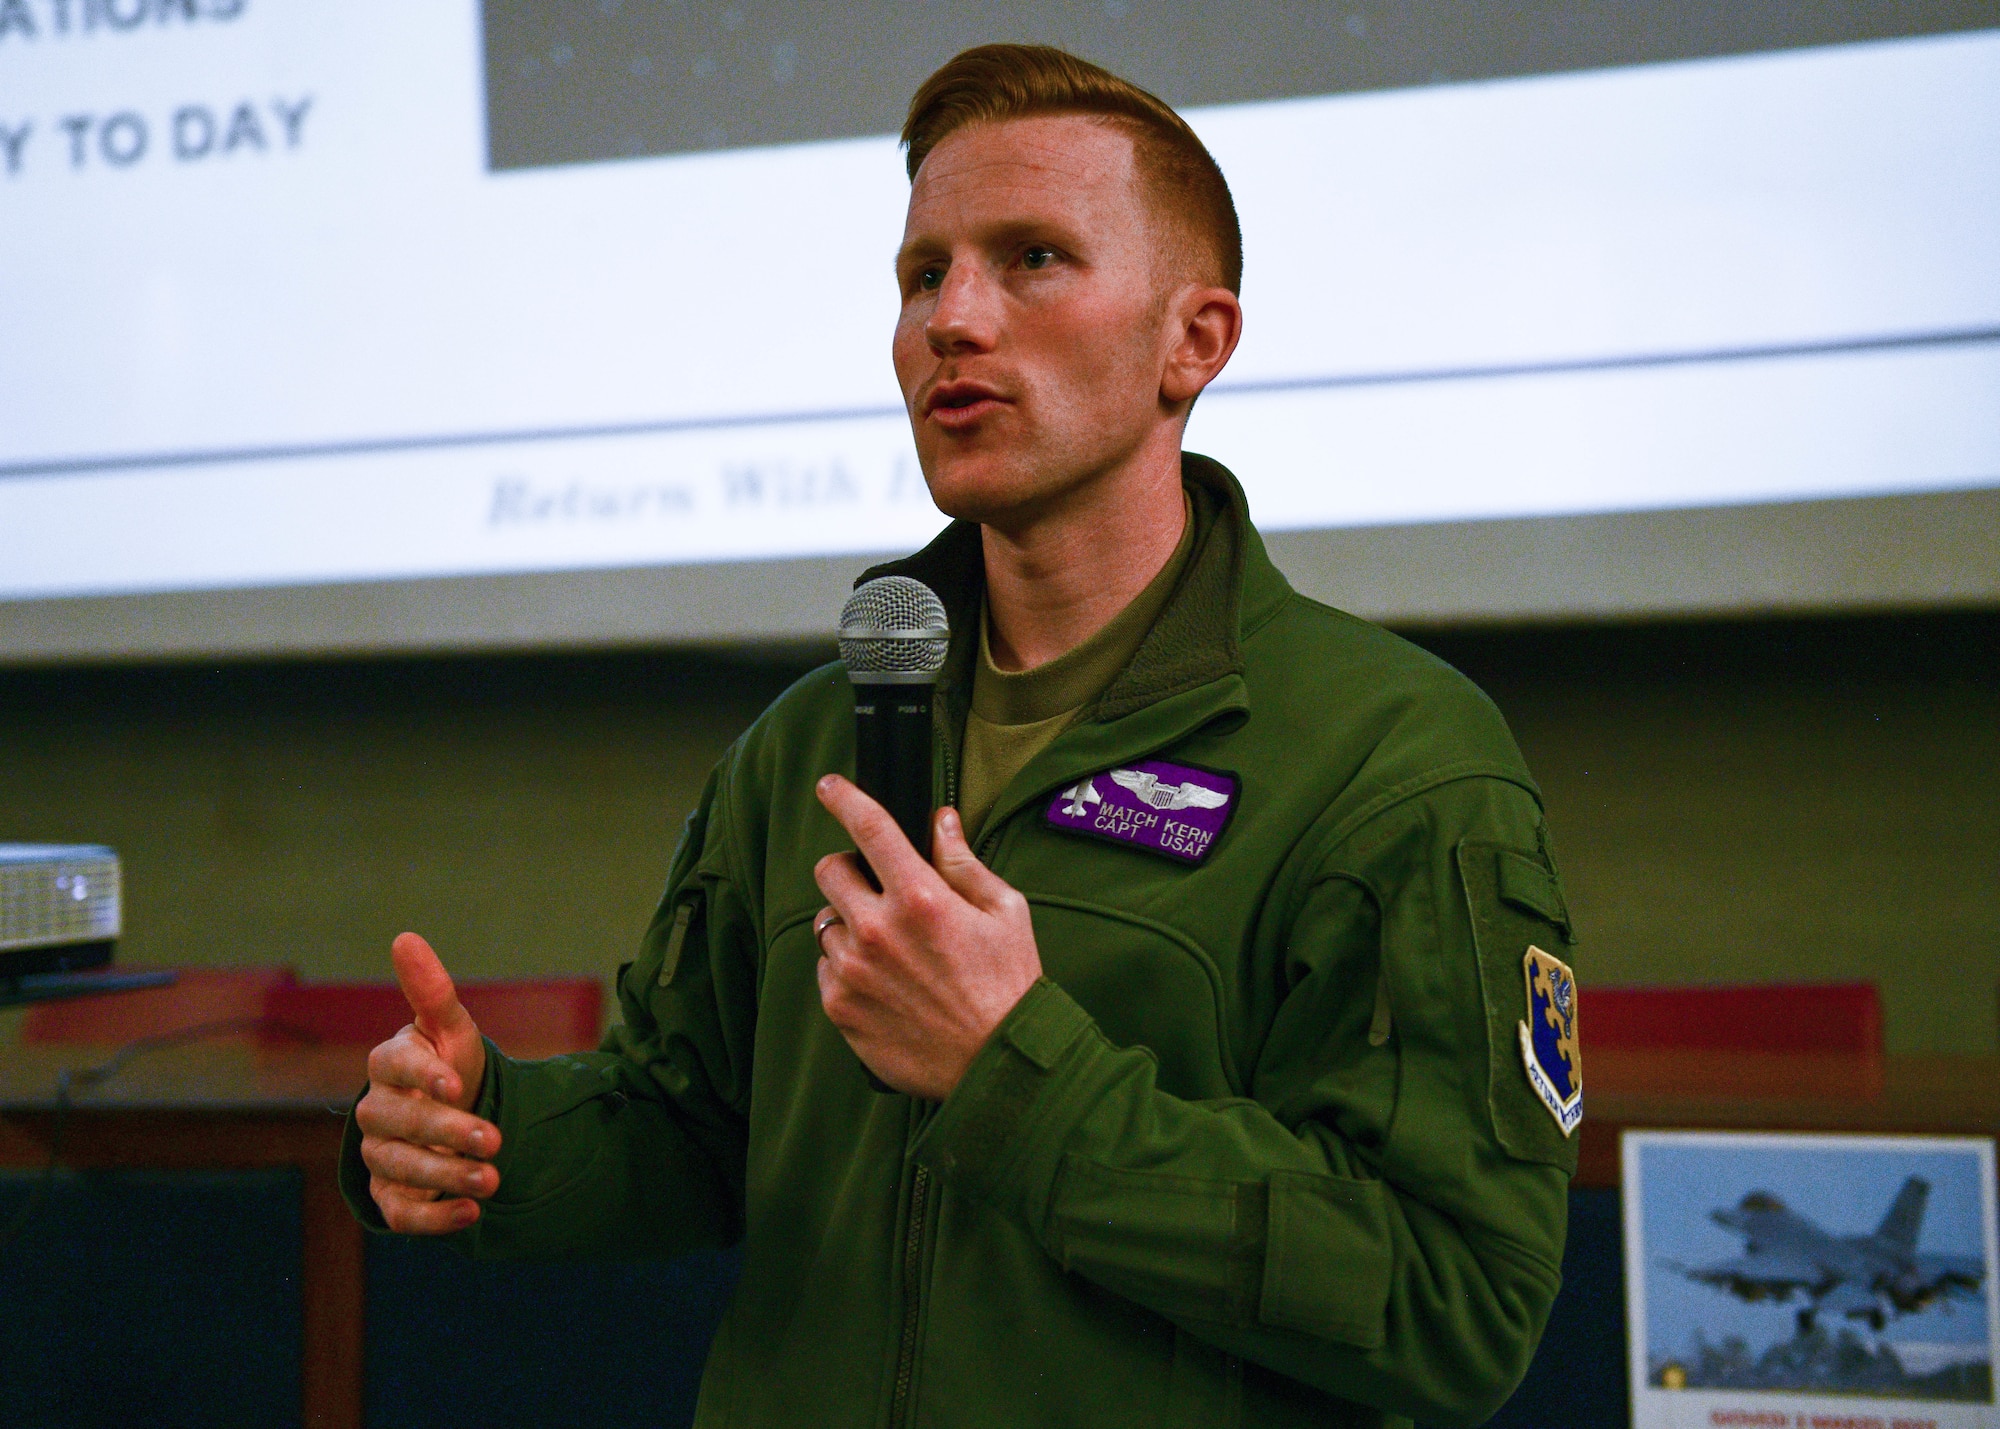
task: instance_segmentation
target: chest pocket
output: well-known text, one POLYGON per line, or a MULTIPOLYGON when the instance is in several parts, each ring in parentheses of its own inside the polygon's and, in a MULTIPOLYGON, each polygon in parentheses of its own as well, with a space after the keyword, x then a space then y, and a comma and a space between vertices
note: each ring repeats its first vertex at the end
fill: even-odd
MULTIPOLYGON (((1578 1160, 1575 1134, 1566 1135, 1535 1088, 1523 1049, 1521 1029, 1529 1023, 1530 948, 1560 959, 1574 941, 1568 909, 1554 874, 1539 855, 1492 844, 1467 841, 1459 845, 1457 854, 1477 950, 1486 1021, 1489 1061, 1488 1101, 1495 1137, 1508 1154, 1521 1160, 1558 1166, 1573 1173, 1578 1160)), ((1564 1044, 1565 1070, 1579 1096, 1583 1085, 1581 1050, 1573 1036, 1564 1044)))
POLYGON ((1158 1085, 1170 1094, 1192 1101, 1240 1096, 1240 1085, 1223 1029, 1221 982, 1214 960, 1192 940, 1168 926, 1125 911, 1065 897, 1028 894, 1044 972, 1091 1014, 1106 1037, 1118 1046, 1146 1048, 1158 1063, 1158 1085))

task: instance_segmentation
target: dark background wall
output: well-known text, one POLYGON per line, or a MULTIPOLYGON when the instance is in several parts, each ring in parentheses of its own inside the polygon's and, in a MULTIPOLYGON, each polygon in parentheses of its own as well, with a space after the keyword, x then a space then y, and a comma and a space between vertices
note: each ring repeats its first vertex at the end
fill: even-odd
MULTIPOLYGON (((103 841, 120 849, 127 876, 126 962, 183 965, 284 961, 312 978, 387 977, 387 943, 405 926, 427 933, 454 969, 472 977, 559 971, 607 975, 631 953, 659 890, 679 824, 728 741, 820 652, 757 660, 646 651, 604 655, 0 671, 0 839, 103 841)), ((1883 986, 1893 1050, 1992 1055, 2000 974, 2000 613, 1416 632, 1418 638, 1481 682, 1505 711, 1547 793, 1559 853, 1584 935, 1578 968, 1597 983, 1867 978, 1883 986)))

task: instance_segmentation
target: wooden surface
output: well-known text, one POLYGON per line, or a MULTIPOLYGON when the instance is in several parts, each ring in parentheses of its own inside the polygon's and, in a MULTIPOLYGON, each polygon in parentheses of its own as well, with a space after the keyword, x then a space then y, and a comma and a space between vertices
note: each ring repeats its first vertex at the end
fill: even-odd
MULTIPOLYGON (((239 1035, 147 1050, 101 1084, 77 1088, 70 1101, 77 1108, 202 1110, 206 1111, 291 1110, 336 1107, 344 1112, 365 1083, 367 1048, 351 1046, 260 1045, 253 1036, 239 1035)), ((74 1043, 23 1045, 0 1048, 0 1111, 52 1108, 59 1075, 104 1065, 117 1051, 117 1047, 74 1043)))
MULTIPOLYGON (((357 1045, 261 1041, 248 1033, 148 1049, 99 1085, 80 1087, 72 1097, 72 1106, 129 1109, 269 1110, 335 1108, 343 1115, 365 1084, 368 1047, 357 1045)), ((120 1050, 116 1047, 82 1043, 0 1045, 0 1111, 53 1107, 58 1076, 104 1065, 120 1050)), ((533 1059, 579 1050, 573 1042, 559 1037, 540 1047, 516 1040, 506 1045, 508 1055, 533 1059)))

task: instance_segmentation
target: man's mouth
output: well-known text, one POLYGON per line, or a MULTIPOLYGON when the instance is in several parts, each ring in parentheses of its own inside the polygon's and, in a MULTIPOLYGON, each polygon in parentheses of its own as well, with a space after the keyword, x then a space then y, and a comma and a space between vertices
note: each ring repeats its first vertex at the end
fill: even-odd
POLYGON ((997 410, 1007 401, 996 390, 982 383, 967 381, 955 381, 937 384, 925 400, 925 416, 947 428, 966 427, 997 410))

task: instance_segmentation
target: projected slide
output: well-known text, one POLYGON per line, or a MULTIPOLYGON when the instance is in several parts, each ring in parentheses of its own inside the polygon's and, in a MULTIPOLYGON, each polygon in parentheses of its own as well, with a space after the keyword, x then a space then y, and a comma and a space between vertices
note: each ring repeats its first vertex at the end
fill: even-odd
MULTIPOLYGON (((896 300, 889 267, 908 191, 892 131, 911 88, 936 61, 990 33, 909 4, 749 6, 264 0, 0 0, 0 600, 904 551, 936 530, 887 357, 896 300)), ((1025 4, 1010 16, 1020 33, 1071 44, 1184 103, 1234 185, 1245 225, 1247 337, 1188 437, 1239 472, 1266 527, 1299 528, 1696 506, 2000 486, 2000 33, 1763 35, 1731 5, 1682 7, 1715 22, 1693 40, 1663 31, 1616 44, 1585 20, 1528 36, 1495 32, 1484 67, 1438 71, 1400 20, 1261 0, 1241 6, 1025 4)))

